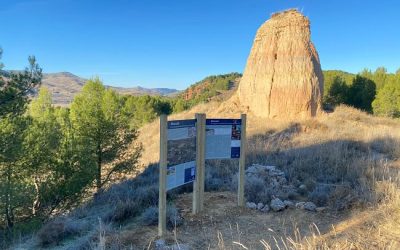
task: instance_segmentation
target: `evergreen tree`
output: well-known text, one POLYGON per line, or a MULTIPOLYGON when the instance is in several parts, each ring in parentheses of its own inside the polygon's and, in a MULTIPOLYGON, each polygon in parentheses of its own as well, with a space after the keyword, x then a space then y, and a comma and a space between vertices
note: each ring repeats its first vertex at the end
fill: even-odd
POLYGON ((26 178, 26 172, 23 167, 21 159, 22 159, 24 154, 23 147, 23 142, 25 134, 26 120, 22 117, 8 117, 0 119, 0 203, 0 212, 2 215, 0 219, 0 225, 5 225, 9 237, 9 234, 15 223, 15 220, 22 214, 26 213, 29 205, 26 201, 29 200, 29 185, 26 178))
POLYGON ((374 81, 376 85, 376 88, 378 91, 384 87, 387 82, 388 78, 388 76, 387 69, 384 67, 378 67, 375 71, 372 77, 372 78, 373 79, 369 78, 374 81))
POLYGON ((378 93, 375 99, 372 104, 373 110, 375 114, 398 118, 400 115, 400 74, 396 74, 393 79, 382 88, 378 93))
POLYGON ((375 83, 371 80, 366 78, 359 75, 357 75, 353 81, 352 85, 350 87, 348 92, 349 94, 347 100, 347 104, 363 110, 366 111, 371 112, 372 110, 372 101, 374 100, 376 93, 376 87, 375 83))
POLYGON ((81 93, 75 98, 71 106, 71 121, 73 129, 76 130, 77 142, 82 153, 84 152, 83 158, 86 159, 86 167, 90 169, 90 174, 96 182, 96 186, 98 191, 118 173, 128 173, 133 171, 137 164, 140 153, 140 149, 131 147, 133 142, 137 136, 137 131, 131 128, 124 116, 123 108, 121 98, 112 90, 106 90, 101 81, 97 78, 88 81, 83 88, 81 93))
POLYGON ((333 81, 332 85, 330 87, 328 94, 325 98, 326 103, 334 106, 339 104, 346 103, 348 99, 348 96, 349 88, 346 83, 341 77, 337 76, 333 81))
MULTIPOLYGON (((29 63, 29 67, 26 68, 24 72, 20 73, 11 73, 9 77, 4 78, 0 75, 0 118, 4 117, 8 115, 21 115, 25 111, 28 100, 28 95, 33 93, 34 88, 41 83, 42 74, 42 70, 38 65, 34 56, 30 56, 28 59, 29 63)), ((1 60, 2 50, 0 50, 0 58, 1 60)), ((0 71, 3 66, 0 62, 0 71)))
POLYGON ((26 152, 30 152, 25 156, 25 165, 34 185, 35 197, 32 206, 32 215, 36 216, 38 211, 46 209, 48 206, 49 199, 45 199, 54 183, 52 179, 58 159, 58 150, 62 135, 60 126, 57 121, 52 103, 51 93, 45 88, 41 88, 38 97, 32 101, 28 111, 29 119, 29 125, 27 130, 27 134, 24 145, 26 152))

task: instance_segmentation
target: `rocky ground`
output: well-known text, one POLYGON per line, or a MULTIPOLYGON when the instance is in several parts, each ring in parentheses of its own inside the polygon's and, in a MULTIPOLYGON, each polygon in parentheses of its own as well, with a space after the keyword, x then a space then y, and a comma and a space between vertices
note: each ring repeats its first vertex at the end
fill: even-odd
MULTIPOLYGON (((268 249, 267 245, 274 249, 292 249, 287 248, 291 244, 306 244, 308 240, 312 244, 318 244, 318 241, 323 245, 331 241, 335 244, 342 244, 343 249, 395 249, 400 246, 399 242, 400 236, 399 232, 394 232, 384 241, 379 239, 378 234, 365 239, 361 237, 367 230, 371 231, 371 226, 378 225, 374 221, 379 212, 369 213, 362 212, 357 219, 349 220, 353 214, 361 211, 338 213, 328 209, 319 212, 302 209, 291 206, 278 212, 271 210, 267 212, 255 209, 241 208, 237 206, 236 194, 229 192, 205 193, 205 211, 198 215, 192 215, 191 211, 192 201, 192 194, 183 194, 175 202, 181 213, 183 224, 168 232, 167 237, 162 240, 157 237, 157 227, 127 227, 118 236, 118 242, 126 247, 132 246, 136 249, 268 249), (342 240, 349 238, 353 239, 362 238, 357 245, 353 243, 353 248, 342 240)), ((115 235, 107 240, 115 240, 115 235)))

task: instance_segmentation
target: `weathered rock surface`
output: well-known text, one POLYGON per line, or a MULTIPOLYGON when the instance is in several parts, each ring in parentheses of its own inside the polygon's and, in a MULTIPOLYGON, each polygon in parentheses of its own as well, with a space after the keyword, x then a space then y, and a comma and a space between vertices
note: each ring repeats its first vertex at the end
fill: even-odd
POLYGON ((270 206, 272 210, 276 211, 280 211, 284 210, 286 206, 285 205, 279 198, 274 198, 276 199, 271 200, 271 202, 270 206))
POLYGON ((276 118, 306 118, 316 116, 321 110, 323 87, 323 77, 318 55, 316 50, 310 39, 310 24, 309 19, 296 10, 293 9, 272 15, 271 19, 264 23, 257 32, 238 91, 239 98, 242 105, 246 107, 256 115, 261 117, 276 118))
POLYGON ((266 190, 273 195, 281 198, 286 199, 289 193, 294 191, 295 189, 294 185, 289 184, 285 176, 285 173, 274 166, 266 166, 257 164, 253 164, 245 171, 246 177, 246 181, 251 182, 255 179, 261 180, 265 185, 265 190, 266 190))
POLYGON ((288 200, 284 200, 285 207, 290 208, 294 208, 295 206, 294 202, 288 200))
POLYGON ((264 213, 269 211, 270 209, 270 208, 266 203, 265 206, 261 209, 260 210, 261 212, 265 212, 264 213))
POLYGON ((304 209, 304 206, 305 202, 299 202, 295 204, 295 207, 299 209, 304 209))
POLYGON ((306 202, 304 205, 304 209, 310 211, 316 211, 316 207, 317 208, 315 204, 312 202, 306 202))
POLYGON ((247 202, 246 205, 247 208, 252 209, 257 209, 257 204, 253 202, 247 202))

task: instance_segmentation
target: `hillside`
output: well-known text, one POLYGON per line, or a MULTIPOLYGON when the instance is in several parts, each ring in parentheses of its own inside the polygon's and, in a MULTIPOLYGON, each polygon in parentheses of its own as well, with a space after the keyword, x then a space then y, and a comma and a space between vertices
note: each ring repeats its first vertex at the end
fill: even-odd
POLYGON ((216 75, 209 76, 191 85, 186 89, 180 93, 180 97, 187 101, 197 102, 206 101, 215 96, 217 96, 227 92, 231 92, 237 89, 237 87, 241 78, 241 73, 228 73, 230 74, 216 75))
MULTIPOLYGON (((165 88, 144 88, 139 86, 131 88, 111 87, 121 94, 138 95, 168 96, 181 98, 187 102, 192 106, 202 102, 208 101, 216 97, 221 101, 229 98, 234 92, 236 90, 241 78, 241 73, 231 73, 222 75, 204 77, 206 78, 193 84, 183 91, 179 91, 175 89, 165 88)), ((60 106, 67 106, 72 101, 74 96, 79 92, 87 80, 68 72, 61 72, 59 73, 47 73, 43 75, 42 86, 48 87, 53 96, 54 104, 60 106)), ((335 77, 339 76, 345 80, 347 84, 350 84, 355 75, 353 74, 338 70, 324 70, 325 87, 324 94, 327 95, 330 87, 335 77)), ((2 70, 1 74, 7 76, 8 72, 2 70)))
MULTIPOLYGON (((261 119, 248 112, 248 140, 247 169, 254 163, 272 166, 284 172, 289 186, 295 187, 292 194, 279 194, 279 198, 288 199, 295 203, 311 201, 321 207, 320 212, 291 207, 279 212, 262 212, 247 208, 236 208, 235 181, 237 166, 234 161, 206 161, 205 211, 197 216, 191 214, 191 185, 169 192, 169 232, 164 243, 157 241, 157 231, 158 167, 154 163, 158 161, 158 120, 142 127, 139 140, 143 142, 144 154, 142 160, 143 172, 134 178, 113 186, 71 213, 51 221, 38 232, 37 236, 22 244, 21 248, 34 248, 42 246, 58 249, 98 248, 105 247, 115 249, 157 249, 156 244, 177 245, 183 249, 376 249, 399 249, 400 194, 400 151, 400 124, 398 120, 374 117, 345 106, 340 106, 332 113, 323 115, 315 119, 300 121, 282 121, 261 119)), ((168 119, 192 118, 196 112, 206 112, 208 117, 238 117, 240 113, 246 111, 236 102, 238 97, 234 96, 225 103, 213 102, 199 105, 188 111, 172 116, 168 119)), ((270 190, 268 184, 260 185, 261 177, 246 177, 246 200, 267 204, 276 191, 270 190)))
MULTIPOLYGON (((55 105, 63 106, 67 106, 72 101, 74 96, 79 93, 82 87, 85 83, 86 79, 77 76, 71 73, 67 72, 61 72, 59 73, 44 74, 42 81, 42 86, 47 87, 53 95, 53 100, 55 105)), ((179 91, 175 89, 163 88, 149 88, 137 87, 129 88, 115 87, 107 86, 113 89, 122 94, 135 95, 160 95, 164 96, 173 94, 179 91)))

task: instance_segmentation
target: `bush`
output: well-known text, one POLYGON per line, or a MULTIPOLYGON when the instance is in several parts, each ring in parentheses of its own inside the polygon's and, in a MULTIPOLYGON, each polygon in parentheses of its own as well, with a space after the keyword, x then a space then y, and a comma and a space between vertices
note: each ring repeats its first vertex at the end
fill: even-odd
POLYGON ((120 201, 114 208, 111 212, 105 215, 102 219, 103 221, 108 222, 114 222, 121 223, 140 214, 143 208, 137 203, 132 201, 128 201, 126 202, 120 201))
POLYGON ((333 82, 329 89, 327 96, 323 98, 325 98, 325 104, 336 106, 336 105, 346 103, 348 96, 349 88, 346 83, 344 79, 339 76, 336 76, 333 80, 333 82))
POLYGON ((237 164, 230 160, 208 160, 206 166, 205 191, 224 191, 231 190, 232 182, 234 182, 233 177, 238 170, 237 164))
POLYGON ((376 99, 372 102, 373 112, 376 114, 390 117, 394 117, 396 118, 400 117, 400 76, 398 76, 398 80, 389 83, 384 86, 377 94, 376 99))
POLYGON ((328 202, 329 196, 331 192, 331 188, 329 186, 323 185, 319 185, 309 194, 308 198, 318 206, 326 206, 328 202))
POLYGON ((52 245, 56 245, 60 243, 64 238, 72 236, 77 235, 89 229, 89 226, 87 222, 80 220, 73 220, 63 217, 51 221, 44 225, 38 232, 37 236, 39 241, 39 245, 43 247, 52 245))
POLYGON ((268 203, 271 199, 271 190, 267 189, 267 185, 263 179, 259 177, 248 177, 246 178, 245 187, 245 196, 247 200, 247 201, 251 202, 260 203, 258 202, 265 203, 263 204, 268 203))
POLYGON ((365 111, 371 112, 372 110, 372 103, 375 97, 376 93, 376 84, 371 80, 367 78, 357 75, 354 79, 352 84, 349 89, 348 94, 349 92, 346 105, 347 104, 365 111))
MULTIPOLYGON (((153 206, 148 208, 142 213, 140 220, 143 225, 150 226, 154 226, 158 224, 158 216, 159 212, 158 207, 153 206)), ((182 225, 183 221, 182 217, 180 216, 178 211, 176 207, 172 205, 167 205, 167 215, 166 213, 167 219, 167 227, 168 229, 172 229, 178 226, 182 225)))

